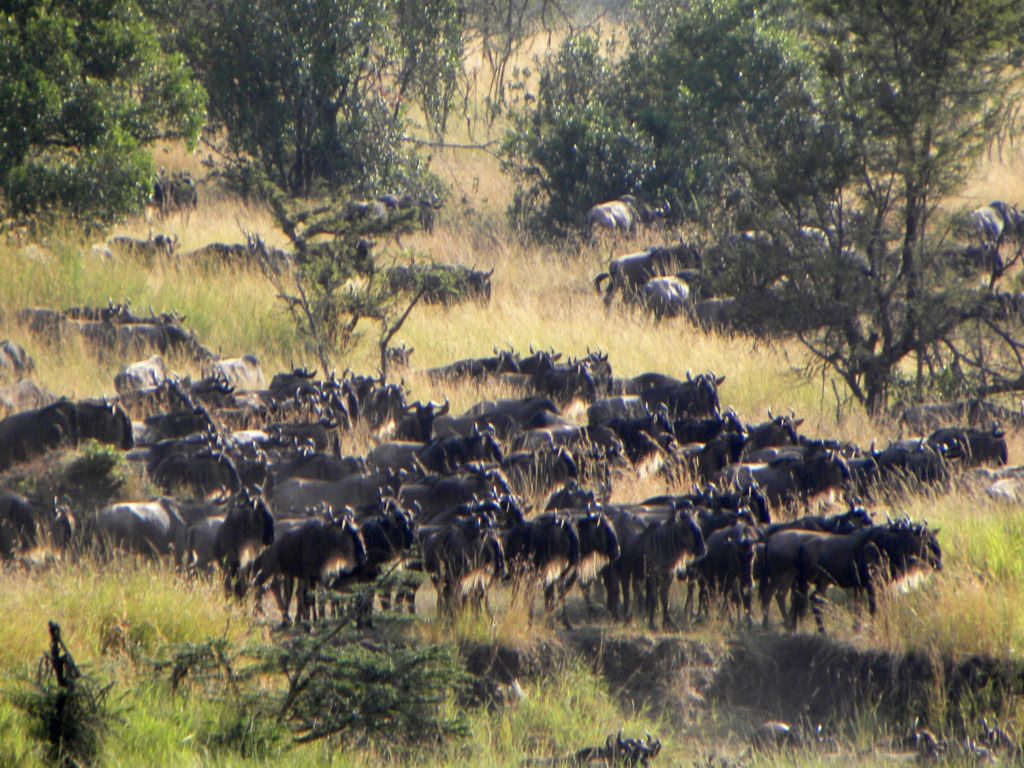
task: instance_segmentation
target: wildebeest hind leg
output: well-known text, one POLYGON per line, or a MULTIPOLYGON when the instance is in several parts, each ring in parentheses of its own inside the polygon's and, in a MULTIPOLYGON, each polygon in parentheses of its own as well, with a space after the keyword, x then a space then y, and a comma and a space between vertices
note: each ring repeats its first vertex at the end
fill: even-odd
POLYGON ((662 624, 663 629, 674 629, 675 627, 670 614, 669 607, 670 593, 672 582, 672 578, 663 578, 660 587, 660 597, 663 621, 662 624))

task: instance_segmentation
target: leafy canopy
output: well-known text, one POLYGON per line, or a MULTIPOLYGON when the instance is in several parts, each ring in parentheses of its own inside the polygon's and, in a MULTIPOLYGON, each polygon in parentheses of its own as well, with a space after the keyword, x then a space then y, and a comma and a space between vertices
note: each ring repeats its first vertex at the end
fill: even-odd
POLYGON ((193 79, 181 55, 164 53, 153 25, 145 18, 134 0, 96 0, 88 3, 65 0, 20 1, 0 5, 0 127, 0 202, 8 215, 26 215, 57 208, 83 219, 106 221, 139 209, 148 197, 154 172, 146 145, 160 138, 181 138, 193 146, 205 122, 206 92, 193 79))

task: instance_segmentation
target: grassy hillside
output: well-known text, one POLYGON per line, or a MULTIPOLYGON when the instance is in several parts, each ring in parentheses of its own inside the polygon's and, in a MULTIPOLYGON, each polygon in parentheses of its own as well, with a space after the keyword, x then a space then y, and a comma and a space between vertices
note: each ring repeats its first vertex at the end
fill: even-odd
MULTIPOLYGON (((660 765, 692 764, 715 752, 754 765, 813 765, 837 761, 812 752, 786 756, 744 755, 751 724, 732 711, 694 709, 688 724, 626 706, 614 686, 581 662, 524 683, 526 699, 512 707, 468 710, 469 738, 413 752, 364 742, 288 747, 287 739, 250 732, 231 706, 172 691, 167 676, 153 665, 182 645, 223 638, 236 647, 277 641, 268 621, 253 618, 251 607, 226 600, 218 583, 186 579, 169 568, 126 560, 105 564, 88 560, 25 572, 10 567, 0 574, 0 668, 8 691, 23 689, 46 646, 46 620, 61 622, 69 648, 101 678, 112 681, 116 720, 101 763, 112 765, 437 765, 520 766, 524 758, 562 755, 623 728, 633 736, 650 729, 667 743, 660 765)), ((502 216, 512 190, 493 157, 481 151, 435 150, 431 166, 454 190, 436 233, 377 243, 383 263, 432 259, 494 269, 493 301, 449 308, 418 306, 395 341, 415 348, 412 369, 401 374, 417 399, 450 397, 455 411, 502 392, 490 386, 437 387, 422 369, 505 347, 549 347, 573 356, 598 348, 609 354, 616 373, 712 371, 726 376, 721 398, 749 420, 792 410, 806 419, 802 432, 868 443, 897 435, 895 424, 870 420, 855 405, 838 401, 831 381, 800 376, 803 359, 799 347, 700 331, 683 319, 661 323, 617 307, 607 313, 590 282, 611 256, 676 237, 674 232, 649 232, 634 240, 586 246, 541 246, 521 241, 502 216)), ((0 337, 20 341, 36 359, 38 383, 57 393, 80 397, 113 393, 113 375, 129 360, 97 355, 77 342, 58 343, 30 336, 13 318, 18 308, 33 306, 64 307, 130 300, 138 309, 178 310, 207 346, 226 355, 257 353, 268 372, 311 362, 271 284, 256 270, 109 257, 103 241, 68 229, 36 242, 0 242, 0 337)), ((922 652, 933 657, 987 654, 1002 658, 1024 659, 1024 515, 1019 507, 995 502, 966 485, 953 490, 895 498, 883 508, 938 525, 946 569, 913 592, 885 598, 877 619, 856 631, 841 596, 829 614, 829 632, 864 649, 922 652)), ((258 232, 270 245, 286 245, 267 212, 204 186, 199 210, 189 217, 137 218, 107 234, 145 237, 155 231, 177 236, 181 252, 213 242, 240 242, 242 229, 258 232)), ((466 619, 453 627, 434 620, 428 588, 421 593, 422 620, 394 627, 396 634, 425 642, 491 641, 526 646, 558 636, 552 628, 527 626, 524 611, 498 596, 496 621, 466 619)), ((964 198, 969 203, 1024 198, 1019 150, 983 164, 964 198)), ((862 723, 845 723, 838 760, 892 765, 890 733, 867 712, 862 723)), ((0 765, 39 765, 43 755, 22 713, 0 697, 0 765)), ((336 369, 374 370, 376 327, 366 327, 364 339, 348 357, 334 359, 336 369)), ((614 499, 633 502, 667 489, 659 479, 619 483, 614 499)), ((685 638, 720 645, 737 630, 721 619, 683 633, 685 638)), ((157 151, 160 165, 200 172, 199 159, 170 146, 157 151)), ((639 624, 627 629, 602 625, 610 635, 658 639, 639 624)), ((1011 437, 1011 462, 1024 458, 1024 438, 1011 437)), ((190 361, 171 360, 181 374, 199 374, 190 361)), ((570 610, 582 616, 582 605, 574 599, 570 610)))

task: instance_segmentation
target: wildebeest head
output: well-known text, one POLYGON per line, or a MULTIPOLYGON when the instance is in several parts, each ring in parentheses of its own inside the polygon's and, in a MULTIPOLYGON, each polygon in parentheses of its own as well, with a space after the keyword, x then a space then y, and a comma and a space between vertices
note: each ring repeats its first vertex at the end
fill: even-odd
POLYGON ((243 488, 237 501, 235 507, 245 519, 245 527, 250 530, 259 530, 261 543, 266 546, 274 543, 275 537, 274 518, 262 493, 252 495, 247 489, 243 488))
POLYGON ((897 578, 917 570, 928 568, 938 571, 943 570, 941 548, 936 537, 940 529, 931 530, 926 524, 916 523, 904 518, 876 528, 873 540, 888 562, 891 576, 897 578))
POLYGON ((844 485, 851 480, 851 474, 847 463, 843 456, 834 451, 823 449, 815 449, 796 465, 796 473, 802 486, 801 490, 808 493, 815 493, 844 485))
POLYGON ((362 566, 368 560, 364 540, 356 523, 353 512, 347 507, 341 515, 331 515, 331 527, 350 539, 353 553, 354 567, 362 566))
POLYGON ((577 521, 577 531, 580 542, 580 549, 581 559, 596 555, 606 562, 613 562, 618 559, 621 553, 620 544, 613 525, 603 511, 598 508, 591 508, 587 513, 577 521))
POLYGON ((82 402, 75 405, 80 437, 93 439, 128 451, 135 446, 131 421, 124 409, 120 405, 105 401, 99 402, 82 402))
POLYGON ((551 494, 545 506, 545 511, 551 511, 561 509, 586 509, 597 502, 593 490, 581 488, 575 480, 570 480, 564 487, 551 494))
POLYGON ((798 445, 800 441, 797 428, 803 423, 803 419, 797 419, 792 416, 781 415, 773 417, 769 410, 769 421, 748 428, 749 439, 749 446, 751 450, 772 446, 798 445))

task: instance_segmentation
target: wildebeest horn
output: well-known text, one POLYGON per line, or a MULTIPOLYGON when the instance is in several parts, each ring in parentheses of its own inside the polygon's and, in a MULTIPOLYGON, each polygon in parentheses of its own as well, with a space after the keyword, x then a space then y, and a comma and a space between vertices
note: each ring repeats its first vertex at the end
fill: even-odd
POLYGON ((690 369, 687 369, 686 376, 686 378, 688 382, 692 381, 692 373, 690 369))

